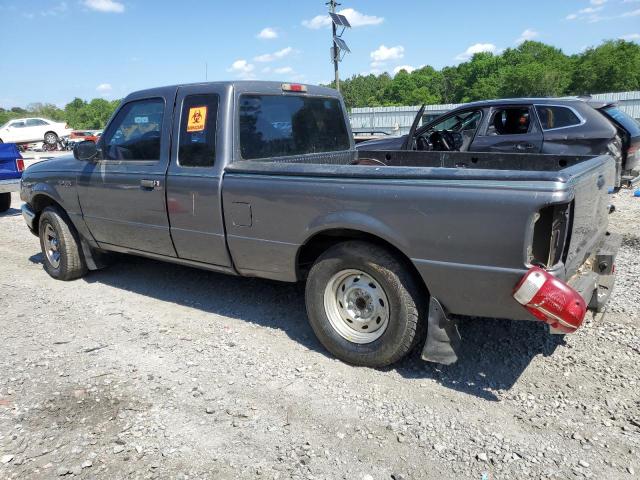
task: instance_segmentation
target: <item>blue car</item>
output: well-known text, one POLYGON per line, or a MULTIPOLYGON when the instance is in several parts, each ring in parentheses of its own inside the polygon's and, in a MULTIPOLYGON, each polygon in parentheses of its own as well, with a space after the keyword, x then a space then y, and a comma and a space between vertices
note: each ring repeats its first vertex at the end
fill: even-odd
POLYGON ((11 193, 20 189, 20 182, 24 168, 24 160, 16 145, 11 143, 0 143, 0 213, 7 211, 11 205, 11 193))

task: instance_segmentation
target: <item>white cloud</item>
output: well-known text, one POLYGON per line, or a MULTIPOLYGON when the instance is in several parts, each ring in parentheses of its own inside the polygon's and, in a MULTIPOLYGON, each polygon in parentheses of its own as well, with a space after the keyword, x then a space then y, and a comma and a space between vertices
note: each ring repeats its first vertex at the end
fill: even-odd
POLYGON ((108 93, 112 91, 112 85, 108 83, 101 83, 96 87, 96 91, 97 91, 104 94, 104 93, 108 93))
POLYGON ((640 9, 637 9, 635 10, 623 13, 621 16, 622 17, 632 17, 639 16, 640 14, 640 9))
POLYGON ((515 41, 516 44, 520 44, 526 41, 532 40, 537 37, 539 36, 539 32, 536 31, 532 29, 527 29, 522 32, 522 33, 519 38, 515 41))
POLYGON ((634 34, 629 34, 621 36, 620 38, 624 40, 631 41, 636 41, 640 40, 640 33, 632 33, 634 34))
POLYGON ((124 4, 120 2, 112 0, 86 0, 82 3, 87 7, 92 10, 109 13, 120 13, 124 12, 125 8, 124 4))
POLYGON ((257 38, 266 40, 279 38, 278 37, 278 32, 274 29, 270 27, 267 27, 263 29, 257 34, 257 38))
POLYGON ((254 72, 255 66, 251 64, 244 59, 240 59, 235 61, 227 71, 234 73, 238 75, 243 78, 249 79, 254 77, 253 70, 254 72))
POLYGON ((255 61, 263 63, 270 62, 279 59, 283 58, 289 55, 294 51, 292 47, 288 47, 270 54, 266 54, 260 55, 254 58, 255 61))
POLYGON ((408 73, 410 73, 416 70, 416 68, 410 65, 401 65, 403 66, 399 66, 395 67, 393 71, 394 75, 399 73, 400 71, 404 70, 408 73))
POLYGON ((568 20, 574 20, 578 18, 578 15, 574 13, 572 14, 570 14, 565 17, 567 21, 568 20))
MULTIPOLYGON (((352 8, 347 8, 336 12, 345 16, 353 28, 371 25, 378 25, 384 22, 384 18, 382 17, 373 16, 364 14, 352 8)), ((309 20, 303 20, 302 25, 311 29, 318 29, 328 27, 330 27, 332 23, 330 17, 327 15, 318 15, 309 20)))
POLYGON ((467 48, 466 51, 460 54, 455 57, 456 60, 462 60, 462 61, 471 59, 475 54, 485 52, 494 53, 494 54, 498 52, 496 45, 489 43, 477 43, 467 48))
POLYGON ((582 9, 577 12, 580 14, 593 14, 603 10, 604 7, 603 6, 599 6, 597 7, 587 7, 582 9))
POLYGON ((274 73, 279 74, 290 74, 294 72, 293 68, 288 66, 287 67, 283 67, 274 69, 274 73))
POLYGON ((380 47, 370 53, 370 57, 372 60, 371 66, 375 68, 375 67, 379 67, 385 64, 385 62, 392 60, 398 60, 404 57, 404 46, 387 47, 384 45, 380 45, 380 47))
POLYGON ((608 1, 606 0, 590 0, 590 3, 593 5, 602 5, 608 1))

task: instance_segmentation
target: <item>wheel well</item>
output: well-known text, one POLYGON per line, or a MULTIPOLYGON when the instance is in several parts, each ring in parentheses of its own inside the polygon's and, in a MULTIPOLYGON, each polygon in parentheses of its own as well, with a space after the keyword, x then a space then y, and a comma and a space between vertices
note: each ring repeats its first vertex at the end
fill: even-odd
POLYGON ((428 289, 417 269, 406 254, 389 242, 375 235, 369 233, 356 230, 346 229, 332 229, 317 234, 312 237, 299 249, 297 257, 297 275, 300 280, 305 279, 310 269, 317 259, 327 250, 334 245, 351 240, 359 240, 364 241, 378 245, 390 251, 405 264, 428 295, 428 289))
POLYGON ((36 214, 36 218, 34 222, 34 226, 36 230, 35 234, 39 232, 38 231, 39 217, 41 213, 46 207, 53 206, 61 207, 57 202, 50 197, 46 195, 41 194, 37 195, 31 200, 30 205, 36 214))

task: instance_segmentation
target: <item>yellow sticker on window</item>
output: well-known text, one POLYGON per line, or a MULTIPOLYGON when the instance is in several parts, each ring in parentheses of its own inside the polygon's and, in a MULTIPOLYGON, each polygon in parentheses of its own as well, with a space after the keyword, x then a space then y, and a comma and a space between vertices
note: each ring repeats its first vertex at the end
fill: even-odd
POLYGON ((207 106, 200 106, 198 107, 191 107, 189 110, 189 115, 187 125, 187 132, 196 132, 205 130, 207 111, 207 106))

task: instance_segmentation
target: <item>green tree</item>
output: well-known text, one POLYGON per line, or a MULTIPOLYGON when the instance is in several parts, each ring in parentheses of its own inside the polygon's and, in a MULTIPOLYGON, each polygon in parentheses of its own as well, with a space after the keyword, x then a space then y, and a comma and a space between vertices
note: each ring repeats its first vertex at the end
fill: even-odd
POLYGON ((573 58, 576 66, 573 75, 571 87, 572 92, 578 94, 600 93, 614 91, 638 90, 640 86, 640 45, 622 40, 608 41, 595 48, 591 48, 573 58))

